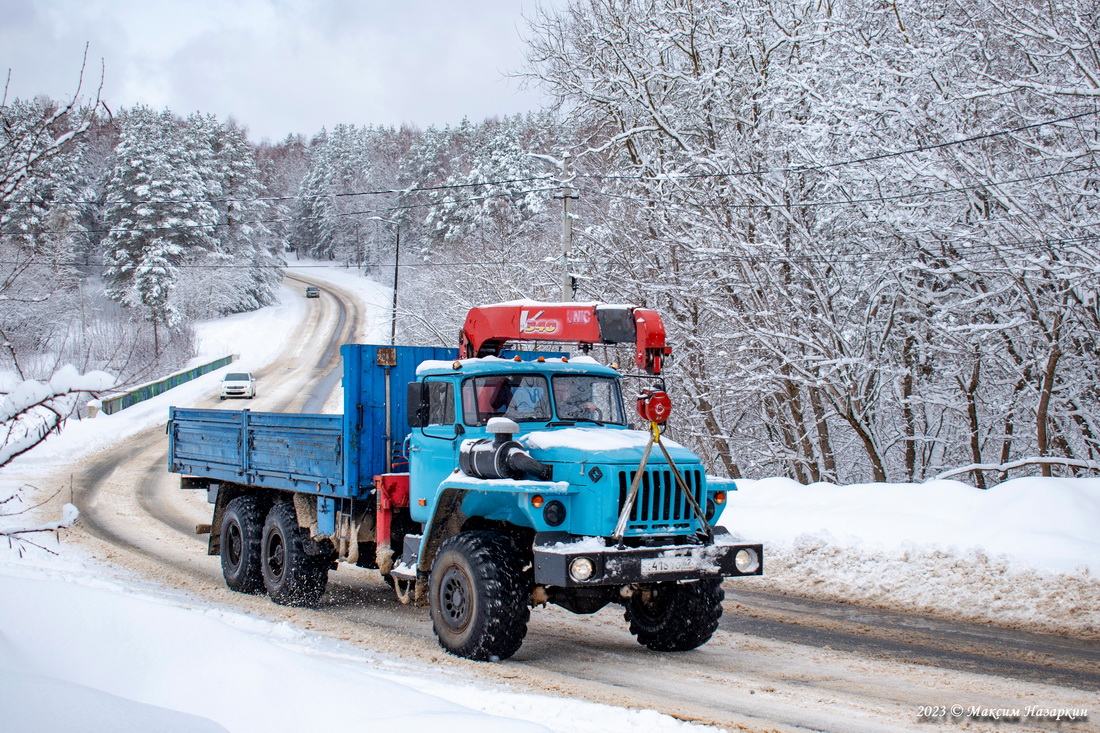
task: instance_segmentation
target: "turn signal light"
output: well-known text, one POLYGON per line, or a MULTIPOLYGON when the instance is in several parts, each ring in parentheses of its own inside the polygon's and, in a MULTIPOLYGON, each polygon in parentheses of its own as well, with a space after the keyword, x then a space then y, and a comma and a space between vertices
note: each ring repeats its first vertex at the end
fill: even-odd
POLYGON ((531 499, 531 506, 537 509, 540 508, 544 505, 544 498, 540 495, 534 495, 531 499))
POLYGON ((726 499, 726 492, 720 491, 715 494, 714 499, 715 503, 720 505, 725 503, 726 499))

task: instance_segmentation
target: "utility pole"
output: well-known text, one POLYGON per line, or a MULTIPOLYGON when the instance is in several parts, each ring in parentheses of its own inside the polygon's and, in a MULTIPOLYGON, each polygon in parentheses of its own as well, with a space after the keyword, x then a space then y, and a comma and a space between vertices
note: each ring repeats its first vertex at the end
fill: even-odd
POLYGON ((562 164, 562 190, 559 196, 563 201, 562 256, 563 267, 562 292, 562 298, 563 302, 574 300, 576 287, 574 278, 570 272, 570 253, 572 245, 572 224, 573 220, 571 203, 577 196, 571 186, 572 174, 571 154, 567 152, 563 155, 562 164))
POLYGON ((393 291, 391 315, 391 324, 390 345, 395 345, 397 318, 398 296, 398 285, 399 269, 401 228, 399 222, 395 220, 391 220, 376 216, 366 218, 367 221, 377 221, 394 225, 396 232, 394 256, 393 291))
POLYGON ((391 317, 391 324, 390 345, 396 345, 396 332, 397 318, 398 296, 398 280, 399 268, 400 246, 400 224, 394 222, 396 229, 395 249, 394 256, 395 260, 394 265, 393 290, 391 317))

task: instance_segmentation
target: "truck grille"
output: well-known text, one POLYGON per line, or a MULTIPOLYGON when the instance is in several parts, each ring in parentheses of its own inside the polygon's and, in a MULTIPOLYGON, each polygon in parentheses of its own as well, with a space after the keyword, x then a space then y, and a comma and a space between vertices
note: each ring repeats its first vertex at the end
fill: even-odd
MULTIPOLYGON (((637 496, 629 517, 628 530, 651 532, 656 531, 683 531, 692 528, 697 520, 688 501, 676 484, 672 470, 648 468, 643 473, 637 496)), ((700 505, 704 505, 704 484, 702 472, 698 470, 680 470, 681 474, 688 488, 700 505)), ((619 512, 625 504, 636 471, 618 471, 619 497, 619 512)))

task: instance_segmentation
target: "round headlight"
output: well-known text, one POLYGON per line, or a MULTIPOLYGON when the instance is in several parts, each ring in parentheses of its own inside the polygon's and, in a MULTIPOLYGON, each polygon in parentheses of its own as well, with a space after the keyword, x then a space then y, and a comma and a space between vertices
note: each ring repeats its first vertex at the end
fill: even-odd
POLYGON ((595 571, 595 566, 592 560, 587 557, 577 557, 572 560, 569 565, 569 572, 571 577, 577 581, 585 581, 591 578, 595 571))
POLYGON ((708 522, 713 519, 717 510, 716 504, 712 499, 708 499, 706 503, 705 516, 708 522))
POLYGON ((742 573, 750 573, 756 570, 759 566, 759 561, 756 552, 750 549, 741 549, 735 555, 735 564, 738 571, 742 573))
POLYGON ((552 527, 560 526, 566 520, 566 508, 562 502, 554 500, 547 503, 543 509, 543 517, 546 524, 552 527))

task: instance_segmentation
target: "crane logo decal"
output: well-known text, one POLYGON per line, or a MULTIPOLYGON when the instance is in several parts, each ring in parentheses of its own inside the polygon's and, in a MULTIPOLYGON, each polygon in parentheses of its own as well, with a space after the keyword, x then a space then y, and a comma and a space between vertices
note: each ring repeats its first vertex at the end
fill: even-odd
POLYGON ((539 311, 533 316, 529 315, 529 311, 523 310, 520 314, 520 334, 534 334, 541 333, 550 334, 554 333, 558 330, 560 323, 556 320, 543 318, 545 311, 539 311))
POLYGON ((591 324, 592 316, 591 312, 584 310, 570 310, 566 312, 567 322, 571 324, 591 324))

